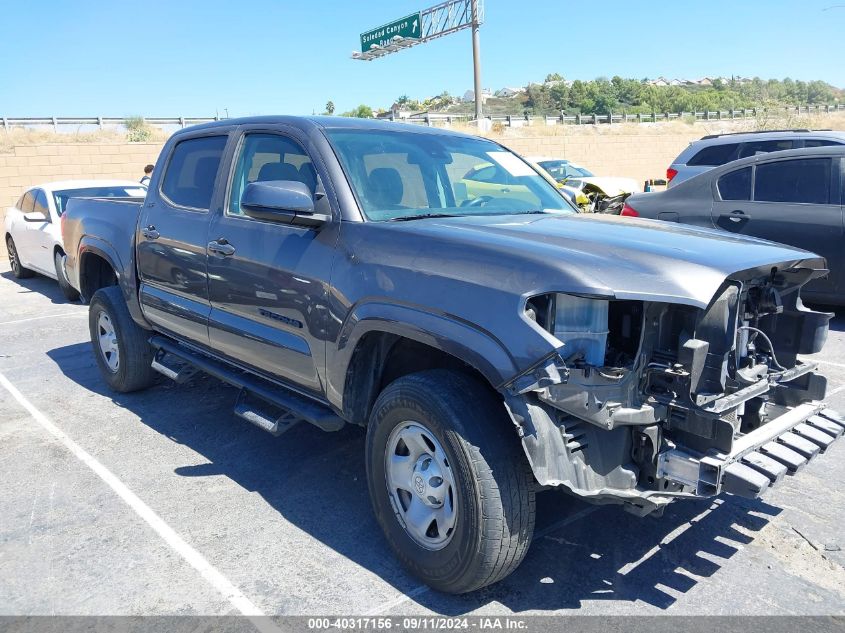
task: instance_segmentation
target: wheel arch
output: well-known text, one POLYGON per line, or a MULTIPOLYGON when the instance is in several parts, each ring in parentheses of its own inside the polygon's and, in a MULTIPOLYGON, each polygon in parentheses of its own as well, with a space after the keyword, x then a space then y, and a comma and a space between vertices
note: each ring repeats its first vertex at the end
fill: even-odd
POLYGON ((369 304, 354 312, 354 316, 341 331, 337 355, 329 372, 330 395, 338 399, 337 404, 348 421, 365 426, 373 404, 384 386, 401 376, 429 369, 444 368, 474 375, 495 394, 496 388, 517 371, 514 361, 501 344, 491 335, 469 324, 446 315, 434 314, 408 306, 381 304, 369 304))

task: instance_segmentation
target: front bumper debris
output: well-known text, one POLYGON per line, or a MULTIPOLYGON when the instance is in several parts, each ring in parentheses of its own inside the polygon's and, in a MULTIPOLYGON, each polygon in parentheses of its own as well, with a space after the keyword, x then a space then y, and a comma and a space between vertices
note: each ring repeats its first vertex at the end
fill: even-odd
POLYGON ((820 453, 824 453, 831 444, 845 433, 845 417, 821 403, 808 403, 797 406, 755 430, 742 436, 735 441, 729 454, 714 452, 702 457, 675 449, 663 452, 658 459, 658 475, 678 482, 695 490, 696 496, 713 496, 725 492, 749 498, 757 498, 786 475, 795 473, 820 453))

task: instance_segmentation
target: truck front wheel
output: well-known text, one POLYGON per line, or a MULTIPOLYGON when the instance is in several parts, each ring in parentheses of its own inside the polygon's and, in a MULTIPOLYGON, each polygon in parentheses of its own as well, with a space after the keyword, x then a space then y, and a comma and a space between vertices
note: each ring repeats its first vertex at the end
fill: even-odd
POLYGON ((410 572, 433 588, 450 593, 467 593, 503 579, 519 565, 529 548, 534 526, 535 506, 533 480, 519 441, 501 405, 486 387, 472 377, 448 370, 430 370, 402 377, 385 388, 374 405, 368 427, 366 457, 369 490, 376 517, 394 553, 410 572))
POLYGON ((151 385, 155 377, 155 372, 151 367, 153 352, 148 342, 149 333, 135 323, 132 319, 120 288, 116 286, 110 286, 97 290, 91 299, 89 309, 89 328, 94 354, 103 379, 112 390, 123 393, 140 390, 151 385))

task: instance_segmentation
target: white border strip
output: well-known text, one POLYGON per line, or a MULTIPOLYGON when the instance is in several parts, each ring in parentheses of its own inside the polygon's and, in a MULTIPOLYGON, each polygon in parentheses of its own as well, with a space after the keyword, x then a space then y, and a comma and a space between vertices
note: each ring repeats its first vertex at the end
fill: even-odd
POLYGON ((242 614, 250 617, 257 629, 268 632, 279 630, 262 611, 188 543, 120 480, 96 459, 77 444, 25 398, 22 394, 4 375, 0 373, 0 383, 35 420, 66 447, 70 452, 87 466, 104 482, 177 553, 188 563, 211 585, 224 596, 233 607, 242 614))

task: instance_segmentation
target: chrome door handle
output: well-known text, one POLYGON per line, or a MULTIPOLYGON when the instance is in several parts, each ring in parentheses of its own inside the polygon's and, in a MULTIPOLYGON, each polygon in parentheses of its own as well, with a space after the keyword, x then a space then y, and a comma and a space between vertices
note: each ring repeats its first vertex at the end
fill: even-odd
POLYGON ((149 225, 142 230, 142 235, 146 238, 152 240, 158 239, 160 237, 160 233, 156 229, 154 225, 149 225))
POLYGON ((235 252, 235 247, 230 244, 223 238, 216 240, 208 243, 207 248, 208 253, 225 257, 232 256, 235 252))
POLYGON ((735 210, 730 213, 723 213, 719 216, 724 219, 727 219, 734 223, 738 223, 752 219, 750 215, 745 213, 741 210, 735 210))

